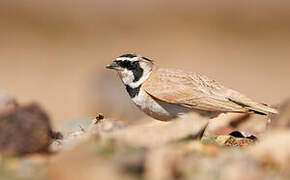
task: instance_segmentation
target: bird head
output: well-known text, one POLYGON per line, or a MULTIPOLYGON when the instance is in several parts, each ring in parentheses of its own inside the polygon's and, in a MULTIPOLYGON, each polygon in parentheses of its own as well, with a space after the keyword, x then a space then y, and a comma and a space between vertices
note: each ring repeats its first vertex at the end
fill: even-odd
POLYGON ((116 58, 112 63, 106 66, 106 68, 116 70, 125 85, 128 85, 133 88, 139 86, 148 78, 152 71, 154 66, 153 61, 145 57, 139 55, 133 54, 126 54, 116 58))

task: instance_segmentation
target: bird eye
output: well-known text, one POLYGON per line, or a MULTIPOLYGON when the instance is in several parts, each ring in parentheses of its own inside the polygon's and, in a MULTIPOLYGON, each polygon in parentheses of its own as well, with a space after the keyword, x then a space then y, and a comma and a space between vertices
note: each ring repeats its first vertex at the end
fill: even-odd
POLYGON ((134 62, 127 60, 123 60, 125 61, 116 61, 116 64, 121 67, 124 68, 128 69, 129 70, 133 70, 138 67, 139 62, 137 61, 132 61, 134 62))
POLYGON ((121 62, 119 61, 113 61, 119 66, 121 66, 121 62))

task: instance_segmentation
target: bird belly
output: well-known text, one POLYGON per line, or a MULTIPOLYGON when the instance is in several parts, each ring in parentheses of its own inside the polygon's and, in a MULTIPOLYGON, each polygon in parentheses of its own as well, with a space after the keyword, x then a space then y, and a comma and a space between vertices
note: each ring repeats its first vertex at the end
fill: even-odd
POLYGON ((163 121, 168 121, 181 116, 187 112, 192 111, 192 109, 176 104, 173 104, 158 100, 149 95, 143 90, 141 89, 138 95, 132 99, 137 106, 138 107, 144 112, 148 115, 156 119, 163 121))

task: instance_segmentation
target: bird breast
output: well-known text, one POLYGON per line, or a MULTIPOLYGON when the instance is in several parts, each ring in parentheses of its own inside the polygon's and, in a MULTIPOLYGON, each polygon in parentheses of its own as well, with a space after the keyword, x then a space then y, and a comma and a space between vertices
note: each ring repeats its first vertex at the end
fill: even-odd
POLYGON ((138 95, 133 98, 132 99, 135 104, 144 112, 148 115, 156 119, 164 121, 168 121, 174 118, 179 117, 186 113, 187 112, 191 111, 191 109, 177 104, 173 104, 162 101, 154 98, 148 94, 141 88, 138 94, 138 95))

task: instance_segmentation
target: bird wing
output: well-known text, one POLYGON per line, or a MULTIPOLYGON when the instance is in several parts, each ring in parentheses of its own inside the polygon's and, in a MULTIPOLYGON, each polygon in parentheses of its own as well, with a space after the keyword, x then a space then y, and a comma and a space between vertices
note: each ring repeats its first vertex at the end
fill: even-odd
POLYGON ((155 98, 164 101, 171 103, 178 104, 189 107, 197 109, 209 111, 230 112, 246 112, 251 110, 264 113, 265 112, 270 112, 275 111, 269 107, 255 102, 238 92, 231 89, 225 87, 219 83, 203 75, 195 73, 185 72, 181 70, 171 69, 155 69, 145 83, 143 83, 142 88, 149 94, 155 98))

